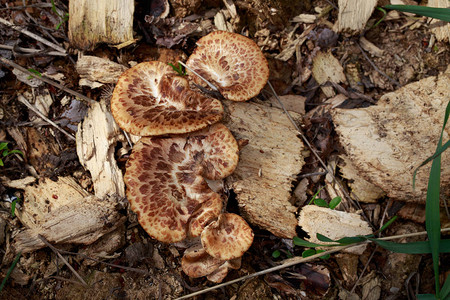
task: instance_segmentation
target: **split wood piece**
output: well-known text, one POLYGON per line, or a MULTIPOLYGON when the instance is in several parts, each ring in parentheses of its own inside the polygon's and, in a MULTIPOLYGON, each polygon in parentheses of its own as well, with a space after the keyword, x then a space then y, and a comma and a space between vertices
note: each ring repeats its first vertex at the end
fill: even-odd
POLYGON ((111 83, 115 84, 119 78, 121 74, 125 72, 128 68, 120 64, 110 61, 110 60, 94 56, 84 55, 79 58, 76 64, 76 69, 81 78, 80 81, 84 80, 83 82, 87 81, 91 83, 97 82, 104 83, 111 83))
POLYGON ((366 24, 373 12, 376 6, 378 1, 376 0, 358 1, 360 0, 339 0, 338 3, 339 9, 338 16, 338 20, 334 26, 337 32, 347 31, 356 32, 356 33, 360 32, 365 29, 366 24))
MULTIPOLYGON (((343 68, 339 61, 333 56, 331 52, 318 52, 316 56, 313 58, 313 62, 312 75, 319 85, 325 84, 326 82, 341 83, 345 83, 346 79, 343 68)), ((328 99, 336 95, 332 86, 322 86, 321 88, 328 99)))
POLYGON ((124 142, 124 138, 109 109, 104 101, 100 101, 91 105, 85 118, 78 126, 78 130, 76 134, 77 155, 81 164, 90 172, 94 187, 95 194, 98 198, 103 199, 108 196, 113 196, 119 198, 125 197, 125 186, 122 173, 117 164, 114 155, 117 142, 124 142))
MULTIPOLYGON (((378 105, 367 108, 345 110, 337 109, 331 111, 336 130, 348 157, 362 177, 385 191, 389 197, 410 202, 424 202, 426 198, 427 184, 431 163, 423 167, 417 173, 415 191, 412 186, 413 172, 423 161, 434 153, 440 134, 446 106, 449 100, 448 88, 450 84, 450 67, 446 72, 436 77, 429 77, 408 85, 394 92, 386 94, 378 101, 378 105)), ((450 168, 449 164, 443 164, 441 178, 441 195, 450 195, 450 168)), ((442 162, 450 159, 450 152, 446 151, 442 155, 442 162)), ((447 125, 444 135, 444 141, 448 140, 450 130, 447 125)))
MULTIPOLYGON (((296 208, 290 203, 292 183, 300 172, 304 163, 303 151, 304 146, 289 120, 279 108, 268 107, 254 103, 235 103, 227 102, 229 116, 225 122, 226 126, 230 129, 235 137, 242 142, 249 142, 240 150, 240 161, 234 173, 226 179, 228 187, 235 191, 241 213, 247 221, 271 232, 275 235, 280 237, 291 238, 296 235, 296 219, 295 214, 296 208)), ((299 114, 291 113, 294 118, 300 118, 299 114)))
POLYGON ((340 158, 343 161, 339 165, 343 177, 349 180, 349 185, 353 193, 357 196, 359 201, 365 203, 376 203, 379 198, 385 196, 384 191, 380 188, 364 179, 359 175, 357 170, 350 159, 345 155, 341 155, 340 158))
MULTIPOLYGON (((430 26, 431 30, 435 35, 438 41, 450 42, 450 23, 448 22, 442 21, 444 20, 433 19, 430 26)), ((429 0, 428 3, 428 7, 448 8, 449 4, 448 0, 429 0)))
POLYGON ((131 0, 101 0, 97 1, 81 0, 73 0, 69 2, 69 38, 72 45, 83 50, 93 49, 98 43, 119 44, 131 41, 133 40, 133 24, 134 2, 131 0))
MULTIPOLYGON (((353 213, 338 211, 314 205, 307 205, 302 208, 299 217, 298 225, 311 236, 307 240, 313 243, 326 244, 334 244, 332 243, 324 243, 317 239, 316 235, 319 233, 333 240, 337 240, 344 237, 350 237, 360 235, 367 235, 372 233, 369 224, 361 219, 360 215, 353 213)), ((364 251, 367 245, 365 244, 344 249, 344 252, 361 255, 364 251)))
POLYGON ((42 178, 38 184, 26 187, 24 193, 24 201, 22 210, 15 210, 19 220, 28 228, 18 233, 15 237, 11 249, 7 252, 8 257, 12 257, 19 252, 26 253, 46 247, 38 235, 42 236, 52 244, 65 243, 83 244, 87 245, 93 243, 105 234, 114 230, 124 222, 125 218, 121 218, 120 214, 115 209, 115 203, 101 200, 87 192, 70 177, 60 177, 57 181, 53 181, 48 178, 42 178))

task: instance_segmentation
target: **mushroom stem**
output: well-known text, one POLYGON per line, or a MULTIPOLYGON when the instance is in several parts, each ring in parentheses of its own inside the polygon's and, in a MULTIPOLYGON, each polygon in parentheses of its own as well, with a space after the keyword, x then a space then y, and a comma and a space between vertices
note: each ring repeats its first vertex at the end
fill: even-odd
POLYGON ((211 83, 206 79, 200 75, 195 71, 191 68, 187 66, 187 65, 180 61, 177 62, 179 63, 187 69, 197 76, 207 84, 211 88, 215 91, 219 92, 218 88, 211 83))

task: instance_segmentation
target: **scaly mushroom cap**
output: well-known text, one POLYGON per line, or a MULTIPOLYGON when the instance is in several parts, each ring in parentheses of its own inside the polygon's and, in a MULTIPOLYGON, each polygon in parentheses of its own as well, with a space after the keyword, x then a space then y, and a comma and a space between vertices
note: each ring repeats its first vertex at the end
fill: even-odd
POLYGON ((223 113, 223 107, 219 100, 206 97, 189 89, 188 83, 186 79, 177 75, 170 65, 156 61, 141 63, 126 71, 121 75, 114 90, 111 100, 111 111, 117 123, 122 129, 135 135, 146 136, 186 133, 202 129, 221 120, 223 113))
MULTIPOLYGON (((197 43, 197 47, 193 53, 189 58, 186 64, 193 70, 216 86, 225 98, 235 101, 244 101, 258 95, 267 82, 269 77, 269 70, 267 61, 260 49, 252 40, 239 34, 222 31, 218 31, 210 33, 206 36, 201 38, 197 43)), ((192 80, 199 84, 204 84, 202 80, 195 75, 191 74, 192 80)))
POLYGON ((254 234, 251 228, 242 217, 232 213, 225 213, 220 215, 216 221, 212 222, 207 226, 205 228, 201 234, 201 241, 205 251, 213 257, 222 260, 231 260, 242 256, 250 247, 253 241, 254 234))
POLYGON ((213 179, 223 178, 231 174, 237 166, 238 158, 238 148, 237 143, 231 133, 224 125, 219 123, 198 132, 170 138, 142 138, 134 147, 127 164, 124 179, 127 186, 127 196, 133 211, 137 213, 139 222, 149 235, 162 242, 171 243, 180 241, 189 236, 199 236, 205 226, 219 215, 223 204, 220 195, 211 190, 204 178, 213 179))

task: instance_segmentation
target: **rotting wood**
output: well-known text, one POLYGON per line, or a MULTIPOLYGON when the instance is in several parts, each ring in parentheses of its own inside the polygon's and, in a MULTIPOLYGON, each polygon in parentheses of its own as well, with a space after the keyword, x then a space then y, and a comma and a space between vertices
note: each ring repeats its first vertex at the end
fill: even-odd
MULTIPOLYGON (((319 51, 313 59, 313 63, 312 74, 317 83, 321 85, 329 81, 335 83, 342 83, 346 82, 346 79, 343 68, 339 61, 333 56, 331 52, 323 52, 319 51)), ((332 86, 321 86, 322 90, 327 97, 330 98, 336 95, 332 86)))
POLYGON ((80 49, 85 50, 92 49, 99 43, 118 44, 127 42, 133 39, 133 23, 134 1, 130 0, 101 0, 97 1, 83 0, 71 0, 69 3, 69 38, 72 45, 80 49))
POLYGON ((117 164, 114 155, 117 142, 124 141, 124 137, 120 133, 120 128, 116 123, 105 101, 103 100, 91 105, 85 118, 79 125, 76 136, 77 152, 79 160, 83 167, 90 171, 94 187, 95 195, 102 200, 104 197, 111 196, 121 198, 125 197, 125 186, 122 173, 117 164))
POLYGON ((105 234, 114 230, 126 220, 117 212, 113 201, 101 200, 85 191, 70 177, 59 177, 57 182, 43 177, 38 184, 26 187, 24 191, 24 201, 22 210, 15 210, 19 220, 28 228, 18 233, 15 237, 12 246, 8 251, 6 261, 19 252, 26 253, 45 247, 44 243, 39 239, 38 235, 42 235, 48 241, 56 244, 60 243, 91 244, 105 234))
MULTIPOLYGON (((408 85, 394 92, 386 94, 379 100, 377 105, 367 108, 344 110, 346 109, 335 109, 331 111, 334 123, 341 143, 360 176, 377 186, 386 192, 388 197, 400 200, 415 202, 424 202, 426 198, 427 185, 430 168, 430 163, 420 169, 416 178, 416 187, 414 191, 412 185, 413 172, 420 163, 434 153, 440 134, 446 106, 450 98, 448 91, 450 84, 450 67, 447 72, 436 77, 429 77, 408 85)), ((441 186, 441 195, 450 195, 450 166, 442 163, 441 186)), ((442 162, 450 159, 450 153, 447 151, 442 154, 442 162)), ((444 135, 444 141, 448 140, 450 130, 447 125, 444 135)))
MULTIPOLYGON (((307 205, 302 208, 299 217, 299 226, 311 236, 307 240, 314 243, 329 244, 334 244, 332 243, 325 243, 318 240, 315 234, 319 233, 328 237, 333 240, 336 240, 344 237, 348 237, 360 235, 372 234, 369 224, 361 219, 360 215, 353 213, 348 213, 314 205, 307 205)), ((346 249, 344 252, 361 255, 367 246, 365 244, 346 249)))
MULTIPOLYGON (((444 20, 433 19, 430 26, 431 30, 435 35, 438 41, 450 42, 450 23, 448 22, 442 21, 444 20)), ((429 0, 428 3, 428 7, 448 8, 449 6, 449 1, 447 0, 429 0)))
MULTIPOLYGON (((228 114, 225 124, 232 132, 236 139, 249 142, 240 151, 240 161, 234 173, 226 179, 227 186, 235 192, 241 213, 249 222, 271 232, 277 236, 291 238, 296 235, 296 223, 295 213, 296 209, 289 201, 291 197, 292 182, 300 172, 304 162, 302 153, 304 146, 289 120, 280 109, 261 105, 254 103, 231 103, 227 102, 228 114)), ((291 113, 294 117, 299 118, 299 114, 291 113)))
POLYGON ((127 70, 127 67, 117 63, 110 61, 110 60, 94 56, 84 55, 79 58, 76 64, 76 69, 78 73, 82 79, 86 79, 92 82, 109 83, 116 83, 121 74, 127 70))
POLYGON ((339 10, 338 15, 338 19, 334 26, 337 32, 347 31, 358 32, 362 31, 365 27, 367 22, 372 14, 375 7, 376 7, 378 0, 368 0, 364 1, 356 0, 339 0, 338 2, 339 10))

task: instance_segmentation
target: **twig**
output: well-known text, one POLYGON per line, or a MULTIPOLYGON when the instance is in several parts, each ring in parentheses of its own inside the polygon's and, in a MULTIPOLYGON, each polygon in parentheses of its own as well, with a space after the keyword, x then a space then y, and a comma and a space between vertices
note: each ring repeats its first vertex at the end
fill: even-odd
POLYGON ((37 35, 12 23, 0 17, 0 23, 1 23, 12 28, 46 45, 60 52, 67 54, 66 50, 60 46, 48 41, 37 35))
POLYGON ((207 83, 209 87, 213 89, 215 91, 219 91, 218 88, 211 83, 206 79, 200 75, 195 71, 182 62, 180 61, 177 62, 179 63, 191 72, 197 76, 206 83, 207 83))
POLYGON ((16 50, 26 53, 29 53, 35 55, 42 55, 61 56, 66 56, 66 54, 56 51, 50 51, 35 49, 27 48, 17 47, 6 45, 0 44, 0 49, 11 50, 11 51, 16 50))
POLYGON ((41 118, 47 122, 61 132, 71 139, 75 141, 76 141, 76 138, 66 131, 60 127, 55 123, 49 119, 44 115, 35 107, 30 103, 28 101, 23 95, 19 95, 18 98, 19 102, 20 102, 26 106, 35 113, 41 118))
POLYGON ((80 281, 81 283, 82 281, 83 285, 88 286, 88 285, 84 280, 76 271, 67 261, 54 246, 49 243, 43 236, 39 235, 38 234, 38 238, 45 244, 56 254, 80 281))
POLYGON ((399 87, 401 87, 401 85, 400 83, 389 76, 384 72, 378 68, 375 64, 368 56, 360 45, 356 40, 355 42, 356 44, 365 58, 372 66, 375 70, 385 77, 393 84, 399 87))
POLYGON ((17 69, 33 77, 58 88, 68 93, 73 95, 81 100, 84 100, 88 105, 97 102, 77 92, 47 78, 43 76, 37 76, 39 75, 33 73, 21 66, 15 63, 14 62, 0 56, 0 63, 2 63, 6 65, 17 69))
MULTIPOLYGON (((296 257, 286 260, 280 265, 257 272, 220 284, 177 298, 175 300, 181 299, 185 299, 189 298, 215 290, 238 282, 269 273, 276 271, 302 263, 308 262, 315 259, 325 255, 334 253, 355 246, 369 243, 370 241, 365 241, 353 244, 344 246, 339 246, 333 249, 316 254, 305 258, 301 257, 296 257)), ((428 233, 425 231, 413 233, 400 235, 381 238, 378 240, 392 240, 401 238, 424 235, 428 233)), ((450 232, 450 228, 445 228, 440 230, 443 232, 450 232)))

